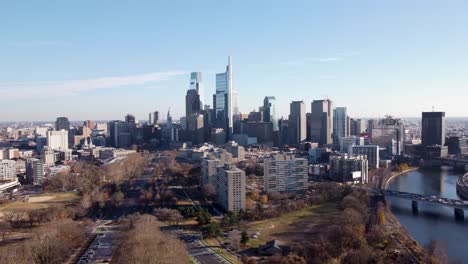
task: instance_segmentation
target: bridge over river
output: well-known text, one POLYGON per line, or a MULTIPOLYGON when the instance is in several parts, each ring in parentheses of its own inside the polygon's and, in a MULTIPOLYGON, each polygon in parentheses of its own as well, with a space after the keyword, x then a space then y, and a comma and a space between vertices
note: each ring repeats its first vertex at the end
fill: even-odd
POLYGON ((441 205, 454 208, 454 214, 456 219, 463 220, 464 218, 464 210, 468 210, 468 201, 453 199, 445 198, 437 196, 431 196, 412 193, 403 192, 390 190, 378 189, 369 188, 365 187, 357 187, 357 188, 376 194, 385 196, 394 197, 410 200, 412 201, 412 206, 413 212, 418 212, 418 203, 423 202, 441 205))

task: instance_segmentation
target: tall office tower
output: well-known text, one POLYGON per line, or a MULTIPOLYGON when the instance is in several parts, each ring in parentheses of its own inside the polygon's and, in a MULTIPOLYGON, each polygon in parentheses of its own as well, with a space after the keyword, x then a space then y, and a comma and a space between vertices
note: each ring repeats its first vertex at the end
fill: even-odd
POLYGON ((350 135, 356 136, 360 135, 365 132, 366 129, 364 120, 360 119, 351 119, 350 122, 350 135))
POLYGON ((128 148, 131 146, 133 137, 132 137, 134 130, 135 129, 134 124, 117 120, 115 121, 110 121, 108 124, 109 144, 114 147, 119 148, 128 148))
POLYGON ((191 115, 187 117, 187 128, 188 136, 194 145, 195 144, 201 144, 205 142, 204 134, 204 118, 202 114, 191 114, 191 115))
POLYGON ((245 205, 246 185, 245 172, 234 165, 230 163, 225 163, 224 167, 218 168, 218 199, 221 206, 227 211, 238 212, 242 210, 245 211, 245 205))
POLYGON ((422 145, 427 146, 437 145, 444 146, 446 137, 445 126, 445 112, 422 112, 422 145))
POLYGON ((137 123, 136 122, 135 116, 132 114, 127 114, 125 117, 125 122, 133 124, 137 123))
POLYGON ((290 144, 298 144, 306 139, 306 116, 305 105, 303 101, 293 101, 290 105, 290 112, 288 124, 289 140, 290 144))
POLYGON ((337 107, 334 109, 333 120, 333 143, 338 145, 341 138, 349 136, 349 118, 347 114, 347 108, 345 107, 337 107))
POLYGON ((308 161, 303 158, 295 158, 294 155, 288 154, 277 154, 279 155, 274 155, 270 158, 264 160, 264 183, 265 191, 269 193, 274 192, 287 193, 291 193, 303 191, 306 191, 308 187, 308 161))
POLYGON ((152 125, 157 125, 159 121, 159 112, 157 111, 153 111, 155 112, 150 112, 149 115, 149 124, 152 125))
POLYGON ((239 103, 239 91, 237 89, 233 89, 232 94, 232 107, 233 115, 238 115, 240 114, 239 103))
POLYGON ((386 116, 385 118, 377 121, 373 120, 369 122, 369 127, 371 139, 372 144, 377 145, 382 149, 385 149, 386 154, 389 156, 401 155, 404 150, 405 132, 405 128, 401 120, 402 119, 397 119, 390 116, 386 116))
POLYGON ((364 184, 368 183, 368 161, 365 155, 356 155, 340 154, 342 155, 330 156, 329 166, 330 166, 329 174, 332 179, 339 182, 345 182, 360 183, 364 184))
POLYGON ((170 126, 173 124, 172 117, 170 112, 170 108, 169 108, 167 113, 166 122, 167 125, 170 126))
POLYGON ((83 125, 86 127, 90 129, 94 129, 94 122, 91 120, 88 120, 84 121, 83 125))
POLYGON ((16 161, 12 160, 0 160, 0 181, 13 180, 17 180, 16 167, 16 161))
POLYGON ((39 159, 32 158, 26 160, 26 180, 30 183, 34 184, 35 185, 39 185, 41 184, 43 180, 44 172, 42 161, 39 159))
POLYGON ((267 96, 264 98, 263 109, 263 121, 265 122, 269 122, 273 123, 273 131, 279 131, 278 123, 278 119, 276 111, 276 98, 273 96, 267 96))
POLYGON ((200 110, 203 110, 206 103, 207 103, 206 100, 204 92, 204 89, 202 77, 202 73, 200 72, 192 72, 190 76, 190 90, 196 90, 198 95, 199 95, 199 100, 200 110))
POLYGON ((47 134, 47 146, 52 149, 57 150, 64 150, 68 149, 68 145, 69 141, 68 136, 68 132, 65 130, 61 130, 59 131, 48 131, 47 134))
POLYGON ((317 142, 321 146, 332 143, 333 121, 333 110, 332 101, 328 99, 323 100, 314 100, 311 105, 311 125, 310 132, 311 130, 310 140, 313 142, 317 142))
POLYGON ((218 128, 222 128, 225 130, 227 138, 231 138, 233 129, 233 108, 232 95, 233 91, 232 84, 232 68, 230 60, 230 57, 228 57, 228 64, 225 72, 216 74, 216 89, 215 106, 217 125, 218 128))
POLYGON ((200 102, 200 96, 197 91, 198 90, 192 89, 191 89, 187 91, 185 100, 186 112, 186 118, 188 118, 192 115, 198 115, 201 111, 202 110, 200 102))
POLYGON ((66 117, 58 117, 56 120, 55 125, 55 129, 56 131, 65 130, 67 131, 70 130, 70 123, 68 118, 66 117))
POLYGON ((379 154, 379 146, 375 145, 355 145, 351 147, 350 146, 348 154, 351 155, 365 155, 368 161, 368 163, 369 167, 374 168, 379 168, 379 163, 380 159, 379 154))

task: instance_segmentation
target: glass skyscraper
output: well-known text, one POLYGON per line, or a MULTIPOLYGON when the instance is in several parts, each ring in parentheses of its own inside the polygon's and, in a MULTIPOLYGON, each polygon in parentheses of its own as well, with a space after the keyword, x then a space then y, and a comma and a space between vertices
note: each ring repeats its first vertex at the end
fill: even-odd
POLYGON ((279 131, 278 122, 278 118, 276 112, 276 98, 273 96, 266 96, 264 99, 263 109, 264 113, 263 114, 264 122, 271 122, 273 125, 273 131, 279 131))
POLYGON ((333 143, 337 144, 340 143, 341 138, 345 137, 349 135, 349 121, 347 113, 347 108, 345 107, 337 107, 334 109, 334 113, 333 118, 334 116, 333 125, 333 143))
POLYGON ((233 94, 232 83, 232 70, 230 61, 230 57, 228 57, 228 64, 225 72, 216 74, 216 82, 215 109, 216 113, 217 125, 219 128, 223 128, 226 132, 228 139, 232 136, 233 126, 233 99, 232 92, 233 94))
POLYGON ((191 73, 190 84, 190 90, 196 90, 198 93, 200 100, 200 108, 203 109, 205 108, 206 100, 204 96, 204 89, 202 79, 202 73, 200 72, 193 72, 191 73))

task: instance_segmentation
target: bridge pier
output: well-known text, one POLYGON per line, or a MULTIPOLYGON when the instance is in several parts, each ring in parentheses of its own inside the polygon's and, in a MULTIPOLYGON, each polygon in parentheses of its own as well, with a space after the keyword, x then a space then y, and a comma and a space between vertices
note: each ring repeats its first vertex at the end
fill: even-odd
POLYGON ((412 200, 412 210, 414 214, 417 214, 418 212, 418 201, 414 200, 412 200))
POLYGON ((455 219, 458 220, 464 221, 464 212, 463 208, 454 208, 454 211, 455 219))

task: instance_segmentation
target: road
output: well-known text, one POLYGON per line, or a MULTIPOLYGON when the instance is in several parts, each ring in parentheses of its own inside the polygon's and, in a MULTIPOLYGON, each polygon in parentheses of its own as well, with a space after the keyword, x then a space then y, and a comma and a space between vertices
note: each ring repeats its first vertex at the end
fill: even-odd
MULTIPOLYGON (((96 236, 95 238, 78 258, 77 264, 96 263, 101 263, 110 261, 116 248, 119 237, 121 233, 117 226, 112 226, 112 221, 119 218, 136 213, 145 213, 150 212, 154 209, 150 206, 144 205, 138 202, 140 191, 146 188, 152 179, 151 170, 140 178, 134 181, 131 187, 124 191, 125 197, 121 205, 110 209, 101 218, 96 221, 91 233, 96 236)), ((232 263, 225 259, 214 250, 202 242, 200 235, 196 235, 171 227, 161 227, 162 231, 172 233, 186 244, 187 250, 195 263, 212 264, 221 264, 232 263)))
POLYGON ((165 226, 167 227, 162 227, 162 231, 173 234, 181 240, 186 244, 187 251, 194 261, 195 263, 208 264, 227 264, 232 263, 224 258, 214 249, 204 244, 201 240, 201 234, 197 233, 192 233, 177 229, 177 228, 169 226, 165 226))

